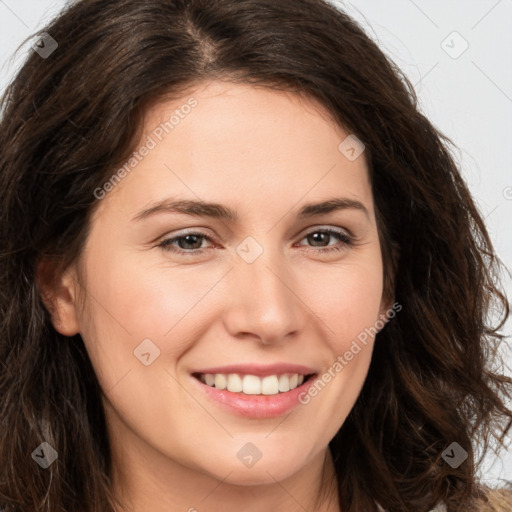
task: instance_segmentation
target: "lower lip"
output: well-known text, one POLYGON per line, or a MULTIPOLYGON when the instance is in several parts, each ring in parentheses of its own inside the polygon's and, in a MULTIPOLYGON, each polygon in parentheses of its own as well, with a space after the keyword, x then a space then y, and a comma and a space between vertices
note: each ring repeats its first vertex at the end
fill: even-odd
POLYGON ((299 395, 306 392, 316 379, 316 374, 303 383, 303 384, 292 390, 274 395, 250 395, 224 390, 220 390, 207 385, 191 375, 191 377, 199 387, 208 397, 227 410, 238 415, 251 418, 271 418, 280 416, 289 412, 299 404, 299 395))

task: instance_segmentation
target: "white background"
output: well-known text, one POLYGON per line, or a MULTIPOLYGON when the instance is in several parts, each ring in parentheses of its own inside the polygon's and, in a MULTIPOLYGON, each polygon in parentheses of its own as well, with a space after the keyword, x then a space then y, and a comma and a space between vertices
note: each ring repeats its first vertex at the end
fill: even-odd
MULTIPOLYGON (((418 93, 421 109, 442 132, 449 137, 459 148, 456 155, 468 183, 484 216, 497 252, 508 267, 512 269, 512 33, 510 26, 512 19, 512 0, 353 0, 349 1, 331 0, 362 24, 365 30, 408 76, 418 93)), ((16 59, 12 56, 22 40, 45 25, 67 2, 63 0, 0 0, 0 93, 4 89, 30 47, 25 45, 16 59)), ((512 444, 508 451, 501 452, 499 458, 488 456, 481 473, 484 481, 498 484, 497 477, 512 480, 512 444)), ((507 373, 512 374, 512 351, 504 352, 509 367, 507 373)), ((505 282, 508 295, 512 298, 512 280, 507 276, 505 282)), ((512 327, 510 320, 506 325, 505 334, 511 335, 512 327)))

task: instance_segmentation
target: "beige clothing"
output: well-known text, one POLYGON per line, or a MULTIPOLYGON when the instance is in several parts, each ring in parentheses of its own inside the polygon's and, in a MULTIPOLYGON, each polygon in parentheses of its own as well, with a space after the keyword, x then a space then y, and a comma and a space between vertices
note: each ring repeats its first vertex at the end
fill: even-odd
MULTIPOLYGON (((430 511, 431 512, 446 512, 446 507, 444 504, 440 504, 430 511)), ((377 504, 377 506, 379 510, 379 512, 387 512, 381 506, 377 504)))

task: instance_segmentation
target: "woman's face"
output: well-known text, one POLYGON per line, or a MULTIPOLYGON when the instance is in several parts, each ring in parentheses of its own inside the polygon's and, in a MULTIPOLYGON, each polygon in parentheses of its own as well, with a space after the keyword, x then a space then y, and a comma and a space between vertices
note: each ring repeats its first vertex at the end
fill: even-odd
MULTIPOLYGON (((357 399, 370 363, 373 339, 366 329, 374 326, 387 306, 382 301, 383 271, 370 182, 363 152, 351 138, 339 147, 349 134, 333 123, 319 106, 294 95, 261 88, 215 81, 204 83, 181 100, 158 104, 148 112, 136 164, 114 177, 91 220, 91 230, 79 265, 81 286, 70 287, 71 304, 62 307, 54 325, 65 334, 81 333, 104 394, 107 419, 117 455, 155 468, 174 463, 199 473, 238 484, 266 483, 287 478, 317 459, 344 421, 357 399), (198 373, 225 374, 231 391, 217 389, 198 380, 198 373), (214 203, 218 206, 189 206, 189 213, 170 206, 175 201, 214 203), (293 390, 284 391, 304 379, 286 374, 308 375, 317 374, 293 390), (337 208, 313 205, 338 200, 337 208), (219 215, 229 208, 234 218, 219 215)), ((219 375, 205 378, 222 388, 225 379, 219 375)), ((73 284, 76 266, 67 274, 73 284)))

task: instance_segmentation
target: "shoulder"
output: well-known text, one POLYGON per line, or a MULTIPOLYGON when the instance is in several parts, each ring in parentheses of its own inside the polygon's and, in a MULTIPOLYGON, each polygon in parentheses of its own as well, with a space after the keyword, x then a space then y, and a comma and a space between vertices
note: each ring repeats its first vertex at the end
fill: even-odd
POLYGON ((483 491, 486 497, 480 500, 479 500, 474 512, 508 512, 512 511, 512 489, 508 488, 495 489, 485 488, 483 491))
MULTIPOLYGON (((473 507, 466 512, 512 512, 512 487, 506 488, 494 489, 486 487, 480 487, 483 496, 475 502, 473 507)), ((447 506, 441 503, 431 510, 430 512, 447 512, 447 506)), ((386 512, 381 506, 377 504, 379 512, 386 512)))
MULTIPOLYGON (((475 500, 471 508, 467 512, 512 512, 512 488, 501 488, 495 489, 484 486, 480 486, 479 489, 481 493, 481 497, 475 500)), ((446 512, 446 507, 441 506, 431 511, 432 512, 446 512)))

